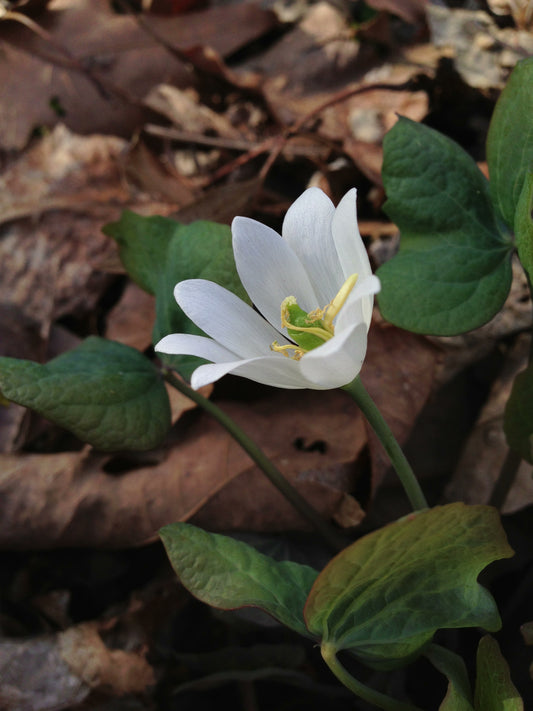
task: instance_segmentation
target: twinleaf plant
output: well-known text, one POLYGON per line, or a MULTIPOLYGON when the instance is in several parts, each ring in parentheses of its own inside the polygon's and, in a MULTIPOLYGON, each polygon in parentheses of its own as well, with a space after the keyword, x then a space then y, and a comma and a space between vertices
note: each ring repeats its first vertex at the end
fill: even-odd
POLYGON ((262 609, 283 624, 319 643, 323 657, 337 677, 359 696, 381 708, 415 709, 414 705, 397 702, 357 682, 338 661, 337 654, 344 649, 372 668, 389 669, 406 664, 427 650, 438 628, 482 627, 490 631, 499 630, 501 623, 495 603, 489 592, 477 582, 478 573, 493 561, 513 555, 500 524, 497 512, 494 508, 456 503, 415 513, 361 538, 338 554, 320 573, 307 566, 287 561, 278 562, 243 543, 221 535, 209 533, 185 523, 171 524, 162 529, 161 536, 174 569, 184 585, 192 594, 212 606, 227 610, 250 606, 262 609))
MULTIPOLYGON (((384 209, 401 230, 400 252, 373 275, 357 226, 355 189, 347 193, 337 207, 318 188, 307 190, 287 212, 281 235, 253 220, 238 217, 231 228, 205 221, 184 225, 163 217, 147 218, 128 212, 104 231, 118 242, 120 257, 130 277, 157 300, 153 340, 160 358, 156 364, 136 350, 102 338, 89 337, 79 347, 45 364, 0 357, 0 396, 31 408, 102 451, 151 449, 163 441, 170 426, 170 408, 164 381, 185 393, 220 422, 294 506, 338 552, 323 570, 266 556, 242 542, 183 523, 171 523, 160 532, 171 563, 184 586, 204 603, 223 609, 255 606, 321 647, 323 659, 339 680, 356 695, 385 711, 417 711, 412 701, 395 699, 358 681, 351 671, 353 661, 381 671, 406 666, 423 654, 449 683, 439 711, 521 711, 523 705, 495 639, 485 635, 479 645, 473 686, 462 658, 433 641, 439 629, 479 628, 495 633, 501 624, 495 601, 477 577, 491 563, 512 555, 495 508, 457 503, 429 508, 415 473, 360 379, 375 293, 384 317, 402 328, 420 333, 450 335, 476 328, 491 319, 503 305, 511 284, 511 260, 515 251, 530 280, 533 265, 533 58, 517 65, 494 110, 487 143, 488 181, 467 153, 446 136, 402 117, 385 138, 383 180, 387 196, 384 209), (230 373, 280 388, 341 388, 358 403, 389 456, 414 512, 348 544, 297 492, 262 451, 218 406, 195 390, 230 373)), ((505 429, 510 447, 533 463, 533 366, 518 377, 506 410, 505 429)))
MULTIPOLYGON (((490 180, 486 179, 470 156, 457 144, 431 129, 403 118, 388 132, 384 142, 383 180, 387 196, 384 210, 401 230, 399 253, 377 271, 383 285, 378 300, 381 311, 386 319, 405 329, 424 334, 455 335, 483 325, 501 309, 511 286, 511 259, 516 249, 531 288, 533 264, 533 61, 530 57, 516 66, 495 107, 487 139, 487 160, 490 180)), ((530 404, 533 391, 533 369, 531 365, 517 377, 506 411, 504 427, 509 446, 533 464, 533 409, 530 404)))

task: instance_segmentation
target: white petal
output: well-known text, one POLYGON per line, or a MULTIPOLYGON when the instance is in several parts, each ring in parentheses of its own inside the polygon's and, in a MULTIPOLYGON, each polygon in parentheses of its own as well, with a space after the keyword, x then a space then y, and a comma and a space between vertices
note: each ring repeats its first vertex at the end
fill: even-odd
POLYGON ((367 333, 366 324, 359 323, 336 335, 328 342, 304 355, 300 362, 302 375, 312 383, 309 387, 316 389, 327 389, 341 387, 351 382, 360 372, 366 352, 367 344, 367 333))
POLYGON ((191 387, 196 390, 204 386, 215 382, 232 370, 235 365, 236 361, 230 361, 230 362, 207 364, 199 366, 192 374, 191 379, 191 387))
POLYGON ((263 318, 248 305, 231 292, 219 285, 209 281, 200 279, 192 279, 178 283, 174 290, 176 300, 187 316, 209 336, 242 358, 256 357, 268 353, 271 343, 275 340, 286 342, 284 338, 263 318))
POLYGON ((338 255, 344 274, 345 279, 357 272, 360 278, 368 276, 372 273, 366 249, 360 235, 357 223, 356 189, 352 189, 341 200, 334 214, 332 222, 332 232, 338 255))
POLYGON ((280 328, 281 319, 280 312, 281 303, 287 296, 295 296, 300 306, 306 311, 310 311, 320 306, 319 302, 304 267, 287 242, 280 237, 275 231, 256 221, 245 217, 236 217, 232 222, 233 247, 237 270, 242 283, 255 306, 275 328, 280 328))
POLYGON ((335 329, 336 333, 341 332, 350 327, 356 323, 365 322, 368 331, 371 322, 373 303, 373 295, 379 292, 381 287, 379 278, 373 275, 365 278, 359 279, 349 296, 346 302, 341 309, 335 322, 335 329))
POLYGON ((333 203, 320 188, 313 187, 305 191, 290 207, 283 222, 282 235, 302 262, 310 278, 320 304, 324 305, 333 299, 344 281, 343 274, 332 235, 332 220, 335 210, 333 203))
POLYGON ((279 354, 271 356, 237 361, 229 363, 221 363, 202 365, 194 371, 191 380, 192 387, 196 389, 213 382, 230 373, 264 384, 287 389, 301 389, 310 387, 309 383, 301 374, 298 362, 279 354))
POLYGON ((238 357, 236 354, 220 345, 211 339, 202 336, 191 334, 172 334, 166 336, 157 343, 154 349, 158 352, 177 355, 194 355, 215 362, 235 361, 238 357))

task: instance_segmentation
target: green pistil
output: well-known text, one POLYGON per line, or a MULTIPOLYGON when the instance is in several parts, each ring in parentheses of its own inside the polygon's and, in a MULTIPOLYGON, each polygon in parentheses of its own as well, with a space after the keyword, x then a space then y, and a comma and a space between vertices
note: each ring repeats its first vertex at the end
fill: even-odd
POLYGON ((281 305, 281 324, 282 328, 286 327, 288 335, 298 345, 286 345, 280 346, 276 341, 272 343, 271 350, 279 352, 288 357, 298 360, 307 352, 316 348, 332 338, 334 334, 333 320, 339 312, 357 282, 358 274, 353 274, 345 282, 334 299, 322 309, 317 309, 309 313, 304 311, 298 304, 294 296, 290 296, 284 299, 281 305))

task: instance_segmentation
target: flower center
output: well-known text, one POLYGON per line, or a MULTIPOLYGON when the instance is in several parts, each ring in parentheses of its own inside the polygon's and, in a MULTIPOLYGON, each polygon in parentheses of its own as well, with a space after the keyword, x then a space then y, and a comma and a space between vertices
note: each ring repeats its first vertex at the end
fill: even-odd
POLYGON ((300 308, 295 297, 291 296, 284 299, 281 305, 281 326, 287 328, 288 336, 297 344, 279 345, 276 340, 270 345, 271 349, 295 360, 300 360, 305 353, 323 344, 334 336, 334 328, 333 321, 346 301, 357 281, 359 275, 353 274, 345 282, 333 300, 323 308, 307 312, 300 308))

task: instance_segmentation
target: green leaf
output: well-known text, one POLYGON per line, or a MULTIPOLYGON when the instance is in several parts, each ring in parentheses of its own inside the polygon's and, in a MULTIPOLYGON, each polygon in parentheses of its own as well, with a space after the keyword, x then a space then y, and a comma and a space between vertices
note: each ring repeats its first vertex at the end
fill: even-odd
POLYGON ((299 633, 309 637, 309 633, 303 621, 303 609, 306 597, 318 573, 311 567, 288 561, 279 562, 257 551, 247 544, 222 535, 209 533, 186 523, 175 523, 161 529, 160 534, 172 565, 181 582, 195 597, 212 606, 227 610, 250 606, 262 609, 287 626, 299 633))
POLYGON ((456 143, 434 130, 401 117, 384 139, 383 179, 388 198, 383 209, 401 230, 400 252, 377 271, 383 285, 378 300, 383 317, 404 329, 419 333, 442 335, 453 335, 479 327, 499 311, 509 291, 512 276, 510 259, 512 246, 509 235, 503 235, 492 208, 488 183, 470 156, 456 143))
POLYGON ((465 663, 462 658, 449 650, 438 645, 431 644, 425 652, 425 655, 438 670, 448 678, 449 682, 446 696, 440 706, 438 711, 475 711, 472 702, 472 694, 465 663))
MULTIPOLYGON (((128 273, 142 288, 156 296, 156 320, 153 332, 153 344, 169 333, 183 333, 204 334, 178 307, 173 295, 175 285, 184 279, 199 278, 218 283, 231 291, 249 304, 249 299, 238 277, 233 255, 230 228, 226 225, 205 221, 197 221, 185 226, 169 218, 157 217, 144 217, 127 211, 122 214, 120 221, 106 226, 103 231, 118 242, 120 257, 128 273)), ((160 358, 169 365, 175 367, 186 377, 204 360, 190 356, 172 356, 160 353, 160 358)))
POLYGON ((520 454, 522 458, 533 464, 533 410, 532 406, 533 398, 533 364, 530 364, 527 368, 516 376, 513 385, 510 396, 506 404, 504 415, 504 430, 509 447, 520 454))
POLYGON ((527 173, 533 169, 533 90, 533 58, 529 58, 517 63, 495 107, 491 121, 487 141, 487 160, 489 168, 491 193, 493 202, 502 218, 509 227, 513 228, 515 220, 515 213, 527 173))
POLYGON ((475 582, 479 572, 492 561, 512 555, 495 509, 483 506, 466 506, 460 502, 413 514, 361 538, 336 556, 319 575, 311 590, 304 613, 309 631, 338 650, 348 649, 368 665, 377 668, 389 668, 406 663, 423 651, 437 629, 479 626, 491 631, 500 628, 500 620, 494 600, 487 590, 475 582))
POLYGON ((501 653, 497 642, 487 634, 479 643, 477 655, 477 673, 475 693, 475 711, 523 711, 524 707, 523 702, 511 679, 508 665, 501 653))
POLYGON ((104 451, 129 450, 145 450, 157 446, 165 436, 171 424, 168 395, 158 372, 141 353, 125 345, 97 337, 89 337, 78 347, 42 365, 32 361, 4 357, 0 358, 0 391, 7 399, 34 410, 53 422, 69 430, 81 439, 104 451))
POLYGON ((514 227, 519 257, 524 268, 529 274, 530 281, 533 281, 533 169, 526 174, 523 187, 519 197, 516 209, 514 227))
POLYGON ((165 267, 167 251, 170 241, 180 233, 184 226, 169 218, 160 216, 144 217, 127 210, 122 213, 119 221, 105 225, 102 230, 106 235, 114 239, 118 244, 120 258, 126 270, 133 280, 143 289, 149 293, 155 295, 157 284, 161 274, 161 269, 165 267))

